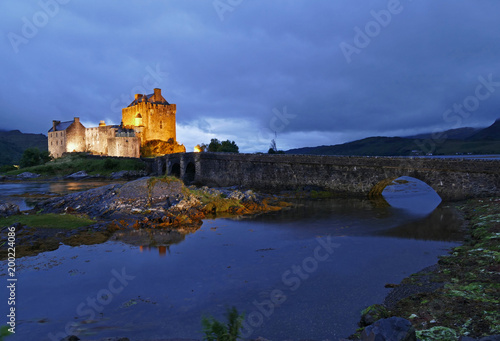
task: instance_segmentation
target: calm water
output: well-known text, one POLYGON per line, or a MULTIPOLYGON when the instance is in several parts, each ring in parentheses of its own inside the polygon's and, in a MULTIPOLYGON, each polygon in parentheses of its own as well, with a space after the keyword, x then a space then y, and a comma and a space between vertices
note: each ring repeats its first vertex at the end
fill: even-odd
MULTIPOLYGON (((99 245, 74 247, 63 246, 58 250, 18 260, 17 305, 17 333, 11 340, 57 340, 64 335, 65 329, 85 340, 113 336, 126 336, 133 340, 151 340, 163 338, 202 338, 200 321, 204 314, 222 319, 227 306, 234 306, 245 315, 245 336, 251 338, 262 336, 273 340, 296 339, 338 340, 356 330, 360 311, 368 305, 382 302, 389 289, 384 288, 385 283, 397 283, 410 274, 435 263, 438 256, 457 244, 459 220, 450 210, 440 206, 435 194, 411 182, 402 186, 387 188, 385 201, 373 202, 368 200, 344 199, 300 202, 294 209, 237 220, 226 219, 206 220, 198 231, 175 240, 175 244, 150 246, 139 240, 131 244, 115 241, 99 245), (413 203, 405 198, 412 193, 413 203)), ((161 240, 162 236, 149 236, 146 240, 161 240)), ((7 300, 6 288, 0 294, 7 300)), ((7 281, 4 273, 0 280, 7 281)))

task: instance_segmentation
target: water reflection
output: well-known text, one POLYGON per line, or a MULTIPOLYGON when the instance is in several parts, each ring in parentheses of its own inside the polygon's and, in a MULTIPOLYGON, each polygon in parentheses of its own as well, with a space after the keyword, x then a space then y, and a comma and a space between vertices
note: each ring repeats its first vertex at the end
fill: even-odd
POLYGON ((432 187, 417 179, 408 176, 404 176, 395 180, 383 190, 382 195, 391 207, 402 209, 413 215, 425 216, 430 213, 440 204, 442 200, 432 187))
POLYGON ((464 236, 463 221, 457 213, 455 209, 445 207, 441 208, 438 208, 425 218, 403 224, 380 233, 380 235, 402 238, 407 238, 424 240, 445 241, 458 241, 463 240, 464 236))
POLYGON ((168 251, 168 254, 170 254, 170 245, 165 245, 167 246, 140 246, 139 249, 141 253, 146 252, 158 252, 159 256, 162 257, 166 256, 168 251))

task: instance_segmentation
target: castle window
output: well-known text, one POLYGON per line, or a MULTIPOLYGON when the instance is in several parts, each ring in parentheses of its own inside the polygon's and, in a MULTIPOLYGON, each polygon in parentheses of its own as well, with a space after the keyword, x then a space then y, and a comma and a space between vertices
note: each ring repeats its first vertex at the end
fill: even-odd
POLYGON ((143 125, 142 118, 141 114, 138 113, 135 118, 135 126, 141 126, 143 125))
POLYGON ((163 123, 164 122, 160 121, 160 129, 164 128, 163 127, 163 123))

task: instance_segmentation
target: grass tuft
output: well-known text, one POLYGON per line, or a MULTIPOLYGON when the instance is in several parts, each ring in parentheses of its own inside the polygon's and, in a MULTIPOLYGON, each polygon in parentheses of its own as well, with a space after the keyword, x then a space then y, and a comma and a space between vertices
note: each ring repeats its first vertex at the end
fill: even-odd
POLYGON ((112 158, 103 157, 101 158, 89 157, 85 154, 78 153, 65 156, 46 163, 43 165, 23 168, 9 171, 4 174, 9 175, 17 175, 24 172, 30 172, 47 176, 62 176, 71 174, 80 171, 84 171, 91 175, 109 175, 114 172, 125 170, 140 171, 145 169, 145 165, 140 159, 112 158))
POLYGON ((97 222, 85 216, 80 216, 65 214, 56 214, 50 213, 48 214, 20 215, 16 215, 3 218, 0 218, 0 226, 3 227, 10 226, 15 223, 20 223, 27 226, 37 228, 73 229, 91 225, 97 222))

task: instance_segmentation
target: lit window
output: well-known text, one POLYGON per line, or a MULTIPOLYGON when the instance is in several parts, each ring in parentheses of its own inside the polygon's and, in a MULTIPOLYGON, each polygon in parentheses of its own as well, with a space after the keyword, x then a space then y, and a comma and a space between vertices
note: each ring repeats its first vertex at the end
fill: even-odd
POLYGON ((137 114, 135 118, 135 126, 141 126, 143 125, 142 121, 142 117, 141 114, 137 114))

